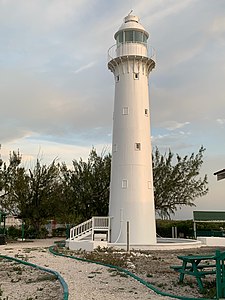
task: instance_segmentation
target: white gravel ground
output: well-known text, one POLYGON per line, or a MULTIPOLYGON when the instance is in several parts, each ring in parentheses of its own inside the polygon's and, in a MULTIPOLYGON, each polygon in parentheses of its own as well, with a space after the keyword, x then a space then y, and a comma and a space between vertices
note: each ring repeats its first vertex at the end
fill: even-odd
POLYGON ((75 260, 58 256, 55 256, 50 253, 47 248, 55 243, 53 239, 47 239, 45 240, 38 240, 31 243, 21 242, 5 245, 0 245, 0 254, 14 257, 19 254, 27 256, 28 261, 37 265, 49 268, 60 273, 68 285, 69 291, 69 300, 126 300, 139 299, 143 300, 148 299, 160 300, 173 299, 171 298, 163 297, 154 293, 146 287, 130 277, 125 277, 109 268, 90 263, 82 262, 75 260))

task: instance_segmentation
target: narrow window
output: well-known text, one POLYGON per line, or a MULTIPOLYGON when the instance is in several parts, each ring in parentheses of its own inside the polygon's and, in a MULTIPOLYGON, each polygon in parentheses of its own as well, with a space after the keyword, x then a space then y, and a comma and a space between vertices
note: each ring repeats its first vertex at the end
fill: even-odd
POLYGON ((116 152, 117 150, 117 144, 113 144, 113 152, 116 152))
POLYGON ((151 183, 151 181, 148 181, 148 189, 151 189, 152 188, 151 183))
POLYGON ((122 114, 124 115, 128 115, 129 113, 129 108, 127 107, 123 107, 123 111, 122 114))
POLYGON ((143 63, 142 68, 142 73, 144 76, 145 72, 145 65, 143 63))
POLYGON ((143 37, 143 41, 146 45, 148 37, 147 36, 145 33, 143 37))
POLYGON ((145 109, 145 116, 148 116, 148 109, 145 109))
POLYGON ((141 143, 135 143, 135 149, 136 151, 140 151, 141 149, 141 143))
POLYGON ((128 185, 128 180, 127 179, 123 179, 122 182, 122 187, 123 189, 127 189, 128 185))
POLYGON ((127 31, 125 31, 125 42, 133 42, 133 31, 131 30, 127 31))
POLYGON ((116 77, 116 82, 119 82, 120 78, 120 76, 118 74, 116 77))
POLYGON ((134 73, 134 79, 137 80, 139 79, 139 73, 134 73))
POLYGON ((143 33, 139 31, 135 31, 134 33, 135 39, 134 37, 135 42, 143 42, 143 33))
POLYGON ((117 44, 117 45, 121 44, 123 41, 123 32, 121 32, 116 36, 117 44))

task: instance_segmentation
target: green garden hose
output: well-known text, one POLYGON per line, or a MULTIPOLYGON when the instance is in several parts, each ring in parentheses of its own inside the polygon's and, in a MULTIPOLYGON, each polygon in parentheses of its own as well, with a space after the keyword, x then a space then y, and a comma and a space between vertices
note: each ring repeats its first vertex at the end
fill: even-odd
MULTIPOLYGON (((97 264, 100 265, 114 269, 119 270, 117 271, 122 272, 133 278, 142 284, 156 293, 160 295, 183 300, 200 300, 198 299, 205 300, 211 300, 213 299, 203 298, 193 298, 181 296, 170 294, 166 292, 161 291, 151 284, 142 279, 129 271, 120 267, 108 264, 87 259, 73 256, 71 256, 56 252, 54 249, 55 245, 49 247, 49 250, 52 254, 68 258, 74 259, 80 261, 97 264)), ((65 243, 63 242, 57 242, 56 244, 60 245, 65 245, 65 243)))
POLYGON ((63 290, 63 300, 68 300, 69 292, 68 293, 68 288, 67 284, 61 275, 57 272, 53 270, 36 265, 32 263, 15 258, 3 255, 0 255, 0 259, 1 258, 9 260, 18 262, 18 263, 33 267, 34 268, 38 269, 42 271, 50 273, 56 276, 62 286, 63 290))

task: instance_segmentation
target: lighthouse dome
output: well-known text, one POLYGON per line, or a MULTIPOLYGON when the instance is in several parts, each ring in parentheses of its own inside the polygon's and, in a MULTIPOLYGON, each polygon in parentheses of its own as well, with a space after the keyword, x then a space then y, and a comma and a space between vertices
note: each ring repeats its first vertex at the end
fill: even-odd
POLYGON ((139 18, 137 16, 131 15, 129 15, 124 18, 124 22, 119 29, 119 31, 127 29, 135 29, 146 32, 147 33, 142 25, 142 24, 139 23, 139 18))
POLYGON ((115 32, 114 38, 116 39, 117 43, 118 44, 126 42, 130 42, 146 44, 148 39, 149 35, 142 25, 139 22, 139 18, 133 15, 129 15, 124 18, 124 22, 116 33, 115 32))

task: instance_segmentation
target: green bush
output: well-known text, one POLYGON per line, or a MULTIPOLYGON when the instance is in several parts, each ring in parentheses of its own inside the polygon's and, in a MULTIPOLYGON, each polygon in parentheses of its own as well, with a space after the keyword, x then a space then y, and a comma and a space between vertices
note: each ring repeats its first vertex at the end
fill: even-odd
MULTIPOLYGON (((156 220, 156 230, 158 235, 162 237, 166 237, 171 238, 172 236, 172 227, 177 227, 177 229, 178 237, 191 238, 195 237, 194 236, 193 225, 193 220, 156 220)), ((225 236, 225 223, 211 222, 202 222, 197 224, 196 223, 198 236, 200 235, 205 236, 225 236)))
POLYGON ((55 229, 52 230, 52 236, 55 237, 65 237, 66 235, 66 228, 60 228, 62 227, 55 229))
POLYGON ((0 234, 2 234, 6 233, 6 230, 8 229, 3 230, 5 229, 2 227, 0 227, 0 234))
POLYGON ((193 221, 191 220, 177 221, 171 220, 156 220, 156 230, 158 235, 162 237, 166 237, 171 238, 172 236, 172 227, 177 227, 177 231, 178 237, 191 238, 194 236, 193 229, 193 221))
POLYGON ((21 238, 22 236, 22 232, 21 228, 19 228, 14 226, 10 226, 7 231, 7 235, 9 239, 10 238, 14 239, 21 238))
POLYGON ((48 235, 48 230, 44 227, 42 227, 39 232, 37 236, 37 238, 43 239, 47 237, 48 235))

